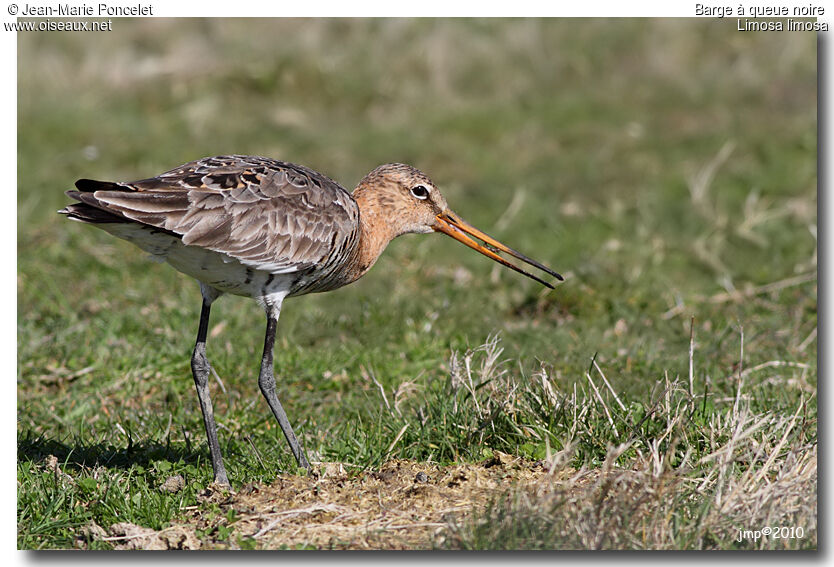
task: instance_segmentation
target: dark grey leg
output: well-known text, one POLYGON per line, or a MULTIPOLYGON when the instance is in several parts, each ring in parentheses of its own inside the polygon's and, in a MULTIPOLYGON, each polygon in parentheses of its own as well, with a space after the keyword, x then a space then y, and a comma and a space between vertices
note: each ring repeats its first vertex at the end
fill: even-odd
POLYGON ((277 397, 273 366, 273 353, 275 336, 277 324, 277 316, 268 310, 267 317, 267 326, 264 345, 264 349, 259 378, 259 386, 282 430, 299 465, 309 471, 310 466, 288 420, 287 416, 277 397))
POLYGON ((210 371, 210 366, 206 354, 206 338, 209 319, 211 302, 204 299, 202 307, 197 339, 191 361, 191 366, 205 425, 212 464, 214 472, 214 482, 223 485, 230 486, 225 468, 223 463, 217 436, 217 431, 208 385, 208 379, 210 371))

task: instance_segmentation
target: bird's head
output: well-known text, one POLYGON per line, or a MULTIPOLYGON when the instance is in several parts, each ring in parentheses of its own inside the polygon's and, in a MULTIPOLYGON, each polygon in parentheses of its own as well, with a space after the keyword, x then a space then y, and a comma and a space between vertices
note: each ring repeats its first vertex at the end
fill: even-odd
POLYGON ((376 214, 384 218, 386 224, 393 232, 392 236, 410 233, 428 233, 433 232, 436 217, 449 209, 446 200, 431 180, 417 169, 405 164, 393 163, 379 166, 364 177, 354 193, 355 199, 363 201, 363 210, 368 209, 371 214, 376 214))
POLYGON ((500 263, 551 288, 551 284, 527 272, 506 260, 496 252, 501 251, 538 268, 560 280, 562 276, 538 262, 508 247, 464 221, 449 208, 446 200, 432 181, 424 173, 409 165, 394 163, 379 166, 362 179, 353 194, 362 207, 362 214, 374 216, 379 226, 384 226, 391 238, 408 233, 421 233, 442 232, 500 263))

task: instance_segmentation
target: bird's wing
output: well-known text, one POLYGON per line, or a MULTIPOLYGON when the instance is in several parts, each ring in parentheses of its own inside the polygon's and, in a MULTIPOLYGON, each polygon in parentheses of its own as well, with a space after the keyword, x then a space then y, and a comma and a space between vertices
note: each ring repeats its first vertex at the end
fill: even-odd
POLYGON ((136 222, 162 229, 181 236, 184 244, 198 246, 226 254, 248 265, 274 273, 293 272, 320 265, 338 251, 352 245, 356 238, 359 214, 358 206, 346 190, 329 178, 305 167, 257 156, 232 155, 206 158, 188 163, 155 177, 128 183, 108 183, 80 180, 76 184, 80 192, 69 192, 73 197, 136 222))

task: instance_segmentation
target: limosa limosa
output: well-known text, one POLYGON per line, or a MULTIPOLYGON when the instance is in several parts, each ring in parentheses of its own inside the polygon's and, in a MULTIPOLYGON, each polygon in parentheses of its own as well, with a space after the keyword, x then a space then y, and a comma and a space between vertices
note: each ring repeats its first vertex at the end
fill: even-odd
POLYGON ((257 156, 230 155, 200 159, 148 179, 124 183, 80 179, 67 195, 77 201, 58 212, 72 219, 94 225, 137 246, 199 281, 203 299, 197 338, 190 362, 206 430, 216 484, 229 485, 221 454, 208 386, 210 367, 206 354, 206 336, 212 302, 225 293, 254 298, 266 311, 267 323, 258 384, 300 467, 311 468, 277 396, 273 367, 273 349, 277 322, 284 298, 332 290, 357 280, 371 268, 391 239, 406 233, 441 232, 550 288, 554 286, 498 255, 499 250, 561 280, 558 273, 508 247, 470 225, 452 212, 436 186, 425 174, 410 166, 397 163, 382 165, 365 176, 351 194, 335 181, 306 167, 257 156))

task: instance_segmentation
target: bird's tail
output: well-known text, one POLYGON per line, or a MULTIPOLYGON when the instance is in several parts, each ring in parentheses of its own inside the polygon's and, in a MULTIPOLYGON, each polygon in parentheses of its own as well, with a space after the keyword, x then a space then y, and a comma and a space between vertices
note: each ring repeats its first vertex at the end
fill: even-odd
POLYGON ((123 187, 116 183, 84 179, 78 179, 75 184, 77 190, 66 191, 66 195, 79 202, 68 205, 56 212, 66 215, 70 219, 93 224, 116 223, 123 223, 129 220, 124 217, 106 210, 94 195, 94 191, 105 190, 123 190, 123 187))
POLYGON ((103 210, 83 202, 70 204, 56 212, 66 215, 69 219, 92 224, 117 223, 123 223, 127 220, 123 217, 103 210))

